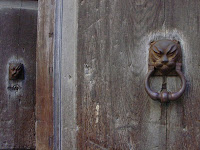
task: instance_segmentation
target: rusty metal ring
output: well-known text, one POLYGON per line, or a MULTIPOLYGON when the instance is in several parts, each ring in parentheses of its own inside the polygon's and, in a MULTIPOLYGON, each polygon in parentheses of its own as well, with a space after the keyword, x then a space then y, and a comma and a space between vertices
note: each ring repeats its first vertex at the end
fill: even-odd
POLYGON ((151 76, 155 71, 155 70, 154 66, 151 70, 150 69, 146 76, 145 83, 145 89, 148 95, 154 100, 159 100, 161 102, 167 102, 176 100, 181 97, 185 90, 186 86, 186 80, 180 68, 181 68, 178 64, 176 67, 176 71, 179 76, 181 80, 181 87, 179 91, 177 92, 162 92, 160 93, 152 91, 149 84, 149 80, 151 76))

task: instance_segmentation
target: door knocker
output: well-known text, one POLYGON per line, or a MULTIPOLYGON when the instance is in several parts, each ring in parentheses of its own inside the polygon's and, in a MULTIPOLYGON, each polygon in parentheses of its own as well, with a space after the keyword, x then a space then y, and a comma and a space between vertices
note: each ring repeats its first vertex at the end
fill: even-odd
POLYGON ((150 43, 149 53, 149 57, 148 68, 149 70, 146 76, 145 81, 145 89, 149 96, 154 100, 158 100, 161 102, 167 102, 176 100, 182 96, 186 87, 186 81, 184 76, 181 70, 182 62, 182 60, 181 47, 179 42, 175 40, 158 40, 160 41, 155 41, 150 43), (168 92, 167 89, 161 91, 160 93, 152 91, 150 87, 149 80, 152 75, 159 75, 164 76, 173 75, 177 75, 180 77, 181 81, 181 88, 176 92, 168 92))
POLYGON ((9 80, 23 80, 24 78, 24 65, 20 63, 10 63, 9 66, 9 80))

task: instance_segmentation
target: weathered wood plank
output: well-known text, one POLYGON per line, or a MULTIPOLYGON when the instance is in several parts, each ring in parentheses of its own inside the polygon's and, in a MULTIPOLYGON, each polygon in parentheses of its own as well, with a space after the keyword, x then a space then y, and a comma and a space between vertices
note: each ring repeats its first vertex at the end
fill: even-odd
POLYGON ((36 76, 36 52, 37 30, 37 9, 33 10, 20 9, 20 27, 18 31, 19 32, 19 36, 18 43, 19 43, 17 53, 16 51, 18 61, 20 62, 22 58, 25 63, 24 68, 25 66, 25 80, 26 84, 22 83, 21 88, 22 86, 25 90, 25 91, 21 93, 16 97, 20 102, 21 103, 20 110, 23 115, 20 116, 24 117, 21 119, 19 118, 16 123, 20 127, 21 131, 20 130, 16 133, 16 137, 19 139, 24 139, 21 141, 20 140, 17 142, 19 145, 23 145, 23 148, 29 148, 30 143, 31 144, 31 148, 35 148, 35 92, 36 84, 35 86, 36 76), (27 122, 22 121, 27 119, 27 122), (31 116, 26 116, 29 115, 31 116))
POLYGON ((77 0, 69 0, 67 1, 63 1, 62 5, 63 9, 62 13, 63 13, 61 30, 62 28, 62 40, 61 38, 62 46, 62 50, 60 58, 61 65, 60 67, 61 75, 60 73, 61 81, 61 88, 60 92, 61 96, 60 103, 61 109, 60 107, 61 119, 61 137, 61 149, 77 150, 76 149, 76 138, 77 132, 76 115, 77 111, 76 102, 76 93, 77 83, 76 85, 77 77, 77 63, 76 65, 77 59, 77 6, 77 0))
MULTIPOLYGON (((144 90, 144 78, 147 72, 148 43, 153 39, 161 37, 155 37, 154 33, 161 31, 165 32, 164 23, 164 2, 155 0, 154 1, 140 0, 134 1, 130 0, 124 1, 118 0, 114 1, 104 0, 95 0, 91 1, 83 0, 79 0, 79 15, 77 67, 78 78, 77 85, 77 94, 78 124, 79 128, 78 137, 78 149, 157 149, 166 149, 166 107, 157 102, 152 101, 147 95, 144 90)), ((156 78, 152 86, 156 88, 160 80, 156 78)))
MULTIPOLYGON (((200 10, 200 1, 196 0, 189 0, 191 1, 183 0, 178 0, 174 1, 170 0, 165 0, 166 31, 171 33, 171 35, 179 38, 182 45, 183 51, 183 68, 187 81, 187 87, 184 95, 180 101, 169 104, 167 112, 167 149, 185 149, 183 150, 191 149, 200 149, 200 129, 199 131, 200 124, 199 119, 200 121, 200 105, 199 100, 200 94, 199 90, 200 86, 199 81, 200 80, 199 76, 200 72, 199 67, 200 57, 200 44, 200 37, 199 32, 200 28, 199 24, 200 10)), ((171 90, 175 90, 179 88, 180 81, 176 78, 177 79, 169 79, 169 85, 169 89, 171 86, 171 90)))
MULTIPOLYGON (((26 8, 0 8, 0 26, 1 30, 0 39, 0 45, 1 43, 0 52, 1 63, 0 68, 1 72, 0 81, 1 86, 0 91, 1 91, 0 96, 0 149, 22 149, 29 148, 27 149, 35 148, 35 117, 34 113, 35 109, 35 80, 36 64, 35 66, 36 47, 37 9, 33 10, 23 10, 26 8), (25 68, 25 80, 19 81, 9 81, 8 77, 8 73, 9 63, 23 63, 25 68), (17 86, 20 88, 17 90, 13 90, 9 87, 13 86, 17 86)), ((10 7, 14 6, 10 1, 10 7)))
POLYGON ((54 0, 40 0, 38 3, 38 35, 37 44, 36 65, 37 69, 36 78, 36 148, 39 149, 49 150, 53 148, 53 60, 54 40, 53 42, 54 36, 54 0))
POLYGON ((55 2, 55 27, 54 42, 55 46, 54 47, 54 85, 54 145, 53 149, 57 150, 61 150, 61 145, 62 141, 61 134, 61 112, 62 107, 61 102, 61 70, 62 46, 62 26, 63 22, 62 18, 63 14, 63 4, 61 0, 59 0, 55 2))

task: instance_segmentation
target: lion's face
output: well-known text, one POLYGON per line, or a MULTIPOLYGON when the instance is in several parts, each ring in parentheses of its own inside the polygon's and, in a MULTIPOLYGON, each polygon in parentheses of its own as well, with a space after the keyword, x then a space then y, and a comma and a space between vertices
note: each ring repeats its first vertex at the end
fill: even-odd
POLYGON ((181 50, 180 45, 177 41, 167 40, 158 40, 160 41, 152 42, 149 51, 149 55, 150 61, 155 68, 161 72, 161 73, 166 74, 173 70, 175 68, 176 64, 176 62, 180 60, 181 54, 181 50))

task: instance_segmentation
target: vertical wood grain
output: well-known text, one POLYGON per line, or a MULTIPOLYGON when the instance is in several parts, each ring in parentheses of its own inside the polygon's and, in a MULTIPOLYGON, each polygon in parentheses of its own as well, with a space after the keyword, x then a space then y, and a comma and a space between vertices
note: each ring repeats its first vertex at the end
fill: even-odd
MULTIPOLYGON (((128 0, 124 1, 118 0, 113 1, 105 0, 79 0, 78 35, 77 66, 78 79, 77 84, 77 115, 79 129, 78 136, 78 149, 120 149, 166 149, 166 107, 158 102, 152 101, 147 95, 144 90, 144 78, 147 72, 147 63, 146 59, 148 52, 148 43, 155 32, 165 30, 164 21, 164 2, 155 0, 150 2, 146 0, 128 0)), ((159 79, 152 83, 159 85, 159 79)))
POLYGON ((1 61, 0 69, 1 73, 0 78, 0 131, 0 149, 35 149, 35 94, 36 58, 36 48, 37 26, 37 11, 36 2, 33 3, 35 4, 30 10, 29 3, 18 1, 12 2, 14 1, 0 1, 0 46, 0 63, 1 61), (9 63, 23 63, 25 70, 25 80, 9 80, 8 73, 9 63), (17 90, 12 90, 13 85, 20 88, 17 90), (22 4, 26 4, 26 5, 22 7, 22 4))
MULTIPOLYGON (((199 32, 200 26, 199 27, 200 19, 199 21, 200 13, 200 1, 196 0, 189 0, 191 1, 183 0, 175 0, 177 1, 169 0, 165 0, 166 7, 165 11, 166 23, 166 30, 171 31, 175 30, 178 34, 181 39, 181 43, 183 50, 183 67, 184 73, 186 77, 187 83, 187 87, 185 93, 179 101, 169 104, 167 111, 167 149, 181 149, 185 150, 192 149, 200 149, 200 114, 200 102, 199 104, 200 91, 199 90, 200 86, 199 82, 200 78, 199 73, 200 75, 199 63, 200 65, 200 44, 200 36, 199 32)), ((169 83, 172 90, 177 90, 180 86, 180 81, 176 78, 172 79, 169 79, 169 83)))
POLYGON ((63 11, 62 18, 62 27, 61 25, 62 31, 62 50, 60 59, 61 65, 61 88, 60 95, 61 93, 61 98, 60 102, 61 106, 60 111, 61 109, 61 149, 72 150, 76 150, 76 136, 78 128, 77 129, 76 118, 77 109, 76 104, 76 100, 77 78, 77 63, 76 65, 77 59, 77 0, 68 0, 66 1, 64 0, 62 4, 63 11))
POLYGON ((36 62, 36 67, 37 71, 36 78, 36 149, 41 150, 49 150, 53 148, 53 52, 54 46, 53 42, 54 38, 54 0, 40 0, 38 4, 38 32, 36 62))
POLYGON ((62 84, 61 77, 61 69, 62 45, 62 25, 63 19, 62 21, 63 11, 63 1, 61 0, 57 0, 55 3, 55 28, 54 45, 55 43, 54 50, 54 90, 54 149, 57 150, 61 150, 61 145, 62 141, 61 134, 61 118, 62 120, 61 113, 61 82, 62 84))

